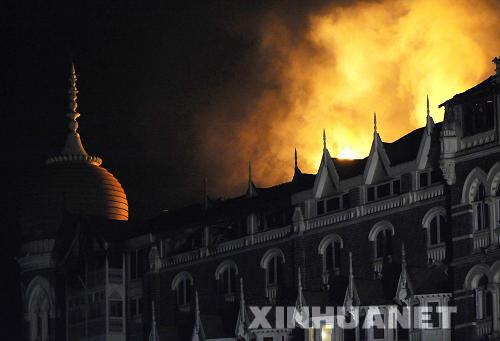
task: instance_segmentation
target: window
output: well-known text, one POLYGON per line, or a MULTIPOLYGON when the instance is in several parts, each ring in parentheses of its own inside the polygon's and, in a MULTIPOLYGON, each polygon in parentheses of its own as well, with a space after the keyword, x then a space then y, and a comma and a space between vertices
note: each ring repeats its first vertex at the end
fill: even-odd
POLYGON ((423 172, 419 174, 419 188, 423 188, 429 185, 429 173, 427 172, 423 172))
POLYGON ((192 276, 188 272, 184 271, 177 274, 173 279, 171 288, 175 293, 178 306, 185 306, 191 304, 191 302, 193 280, 192 276))
POLYGON ((324 202, 325 201, 321 200, 317 202, 317 215, 321 215, 325 213, 324 202))
POLYGON ((494 107, 493 98, 489 97, 479 99, 475 102, 470 103, 466 103, 462 105, 463 109, 464 121, 464 137, 469 136, 492 129, 493 129, 494 117, 494 107))
POLYGON ((485 189, 482 183, 479 185, 475 194, 473 205, 475 213, 475 222, 477 231, 481 231, 489 228, 490 225, 489 206, 485 201, 485 189))
POLYGON ((370 201, 374 201, 375 199, 375 187, 369 187, 367 190, 367 200, 370 201))
POLYGON ((392 255, 392 238, 394 235, 394 227, 389 221, 385 220, 377 223, 372 227, 368 236, 369 241, 374 242, 374 256, 377 260, 384 256, 388 256, 392 255))
POLYGON ((396 195, 401 193, 401 183, 400 179, 395 179, 397 180, 393 180, 379 184, 371 186, 366 188, 367 197, 367 201, 369 202, 381 199, 392 195, 396 195))
POLYGON ((325 199, 318 200, 316 204, 317 206, 317 215, 321 215, 330 212, 338 211, 338 210, 350 208, 350 202, 348 193, 347 194, 339 195, 325 199))
POLYGON ((483 275, 478 282, 478 287, 476 290, 476 298, 477 302, 476 306, 477 312, 477 319, 487 319, 492 317, 493 313, 493 298, 492 294, 488 289, 488 279, 486 275, 483 275))
POLYGON ((390 230, 388 229, 384 229, 377 234, 376 243, 376 258, 380 258, 385 256, 386 255, 392 255, 392 235, 390 230))
POLYGON ((282 262, 280 258, 276 255, 271 258, 268 265, 267 272, 267 284, 270 285, 277 285, 281 281, 282 273, 282 262))
POLYGON ((284 255, 280 249, 274 248, 267 251, 264 255, 261 260, 261 266, 266 272, 266 286, 275 286, 281 283, 283 279, 283 264, 285 260, 284 255))
POLYGON ((335 234, 331 234, 323 238, 319 245, 318 250, 318 254, 322 255, 323 269, 323 273, 334 274, 338 274, 340 270, 341 262, 341 249, 343 248, 343 244, 342 240, 340 236, 335 234))
POLYGON ((432 219, 429 226, 429 245, 433 246, 441 243, 445 242, 445 230, 446 224, 445 219, 443 215, 438 215, 433 218, 432 219))
POLYGON ((142 314, 142 297, 137 297, 135 298, 131 298, 129 301, 129 317, 134 317, 142 314))
POLYGON ((236 293, 237 281, 237 276, 238 272, 236 264, 232 261, 227 260, 221 263, 216 270, 215 277, 217 281, 218 285, 219 293, 227 295, 236 293))
POLYGON ((145 251, 144 249, 141 249, 137 250, 131 251, 129 256, 130 264, 130 278, 131 280, 140 278, 144 275, 145 265, 145 251))
POLYGON ((109 301, 110 317, 122 317, 123 313, 122 308, 122 301, 120 300, 111 300, 109 301))
POLYGON ((177 301, 178 305, 186 305, 190 303, 191 291, 191 284, 189 283, 187 278, 183 278, 180 282, 176 289, 177 301))

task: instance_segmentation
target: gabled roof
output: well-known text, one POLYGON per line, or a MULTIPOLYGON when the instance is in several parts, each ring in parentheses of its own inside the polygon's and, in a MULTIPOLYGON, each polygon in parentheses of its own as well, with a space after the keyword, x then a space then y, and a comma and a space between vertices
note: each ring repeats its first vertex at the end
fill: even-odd
POLYGON ((383 142, 384 148, 389 158, 391 165, 392 166, 411 161, 416 160, 423 134, 425 131, 425 127, 421 127, 407 134, 395 141, 390 143, 383 142))
POLYGON ((476 94, 482 92, 491 88, 495 85, 496 75, 492 75, 480 83, 473 87, 461 93, 455 95, 450 99, 446 100, 446 101, 439 105, 439 107, 441 107, 447 104, 452 104, 465 98, 471 95, 476 94))
POLYGON ((413 294, 417 295, 421 294, 444 293, 451 292, 451 289, 449 287, 449 279, 444 266, 438 266, 436 267, 426 268, 412 267, 408 267, 408 272, 415 292, 413 294))
POLYGON ((333 162, 341 180, 358 176, 363 174, 363 173, 368 157, 361 159, 344 159, 332 158, 333 162))

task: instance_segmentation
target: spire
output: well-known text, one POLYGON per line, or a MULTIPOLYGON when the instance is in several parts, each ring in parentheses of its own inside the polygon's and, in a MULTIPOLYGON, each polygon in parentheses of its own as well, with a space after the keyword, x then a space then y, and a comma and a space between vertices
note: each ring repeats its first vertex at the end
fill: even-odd
POLYGON ((377 134, 377 119, 376 112, 374 112, 373 117, 374 130, 374 134, 377 134))
POLYGON ((349 295, 352 300, 353 298, 354 290, 353 292, 354 284, 353 266, 352 261, 352 252, 349 252, 349 295))
POLYGON ((296 302, 294 312, 294 319, 297 324, 301 327, 307 326, 309 319, 308 309, 304 306, 306 305, 304 295, 303 297, 303 292, 301 276, 301 269, 299 266, 297 270, 298 274, 297 281, 298 281, 297 286, 298 290, 296 302))
POLYGON ((252 177, 252 172, 251 161, 249 161, 248 166, 248 179, 247 196, 251 197, 251 198, 256 196, 257 195, 257 191, 256 187, 253 182, 252 177))
POLYGON ((295 148, 294 151, 294 168, 297 169, 298 169, 298 161, 297 148, 295 148))
POLYGON ((401 273, 396 294, 396 299, 402 302, 406 302, 408 298, 411 293, 411 285, 409 281, 407 269, 406 256, 405 246, 403 242, 401 245, 401 273))
POLYGON ((198 292, 196 289, 195 294, 195 324, 194 324, 192 336, 191 341, 203 341, 205 338, 204 331, 201 322, 200 312, 199 305, 198 292))
POLYGON ((297 148, 295 148, 294 153, 294 173, 292 181, 296 181, 298 178, 302 173, 298 166, 298 159, 297 148))
POLYGON ((240 308, 238 314, 238 318, 236 323, 235 332, 235 336, 238 338, 242 338, 246 339, 249 323, 249 319, 247 314, 246 313, 246 309, 244 296, 243 279, 244 278, 240 277, 240 308))
POLYGON ((78 105, 77 101, 79 92, 77 88, 77 77, 74 65, 72 62, 69 81, 70 85, 68 92, 69 98, 69 111, 66 116, 69 120, 69 126, 68 124, 69 131, 66 138, 65 144, 61 152, 61 155, 49 158, 46 162, 47 164, 59 162, 84 162, 99 165, 103 162, 99 157, 89 155, 83 146, 78 130, 79 126, 77 120, 80 116, 78 110, 78 105))
POLYGON ((348 309, 352 309, 351 308, 355 303, 355 297, 356 293, 354 281, 353 267, 352 260, 352 252, 349 252, 349 270, 348 285, 345 296, 344 303, 344 307, 348 309))
POLYGON ((323 149, 326 150, 327 148, 326 132, 324 128, 323 130, 323 149))
POLYGON ((430 108, 429 101, 429 97, 428 94, 426 100, 428 101, 426 102, 427 106, 427 118, 431 117, 430 116, 430 108))
POLYGON ((69 107, 70 111, 65 115, 70 121, 68 127, 69 127, 69 131, 66 142, 61 154, 73 155, 77 155, 88 156, 88 155, 83 146, 80 137, 78 133, 78 124, 77 120, 80 116, 80 113, 77 111, 78 107, 77 98, 78 100, 77 77, 75 69, 73 62, 71 65, 70 83, 70 87, 68 92, 69 96, 69 107))
POLYGON ((148 341, 159 341, 158 331, 157 330, 156 325, 155 312, 155 308, 154 301, 152 301, 152 323, 151 330, 149 336, 148 341))
POLYGON ((248 164, 248 182, 251 183, 252 181, 252 172, 251 161, 249 161, 248 164))
POLYGON ((426 119, 426 130, 428 135, 431 135, 432 129, 434 125, 434 123, 432 118, 430 114, 430 104, 429 97, 427 94, 426 103, 427 108, 426 119))
POLYGON ((405 246, 404 241, 401 246, 401 257, 402 273, 401 271, 402 276, 403 286, 406 287, 406 279, 407 281, 406 274, 406 257, 405 246))

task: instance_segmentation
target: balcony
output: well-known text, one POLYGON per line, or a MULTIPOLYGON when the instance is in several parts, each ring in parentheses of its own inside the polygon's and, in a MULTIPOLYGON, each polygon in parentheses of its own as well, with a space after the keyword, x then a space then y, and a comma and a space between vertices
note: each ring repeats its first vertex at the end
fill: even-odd
POLYGON ((487 248, 490 244, 490 232, 489 228, 484 230, 474 232, 474 249, 487 248))
POLYGON ((432 263, 439 262, 444 260, 446 256, 446 245, 443 243, 442 243, 434 245, 428 246, 427 255, 428 253, 428 260, 432 263))
POLYGON ((487 319, 477 321, 476 324, 477 336, 481 337, 484 336, 490 335, 492 332, 492 320, 491 318, 487 318, 487 319))
POLYGON ((266 298, 271 302, 275 302, 277 295, 278 290, 278 286, 276 285, 268 285, 265 289, 266 298))

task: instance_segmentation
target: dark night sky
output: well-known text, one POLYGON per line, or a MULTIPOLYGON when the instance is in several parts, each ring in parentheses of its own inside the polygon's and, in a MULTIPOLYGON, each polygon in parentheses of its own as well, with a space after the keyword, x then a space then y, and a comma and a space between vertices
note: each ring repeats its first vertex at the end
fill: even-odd
POLYGON ((70 62, 75 62, 79 80, 80 133, 87 151, 104 159, 103 166, 115 174, 126 190, 129 200, 132 218, 143 219, 158 213, 161 209, 179 206, 201 199, 203 179, 208 173, 217 174, 217 164, 207 169, 198 154, 200 122, 194 116, 200 109, 213 103, 244 82, 251 82, 259 66, 254 54, 257 36, 255 29, 262 14, 273 8, 289 12, 291 21, 302 16, 301 5, 271 1, 214 1, 184 2, 160 1, 139 7, 127 1, 115 2, 116 6, 102 2, 66 1, 56 3, 16 1, 4 1, 0 7, 3 64, 0 91, 0 110, 3 122, 3 148, 2 205, 4 209, 2 228, 3 273, 13 281, 0 281, 3 305, 12 309, 2 309, 1 321, 14 338, 21 330, 16 264, 11 256, 17 252, 15 213, 21 203, 19 190, 26 179, 43 166, 45 158, 58 152, 63 145, 66 132, 67 92, 70 62))
POLYGON ((204 107, 211 105, 245 83, 252 83, 259 68, 259 62, 255 55, 259 19, 271 10, 287 12, 286 17, 298 27, 309 9, 319 6, 322 1, 302 6, 300 2, 244 1, 157 2, 140 7, 119 1, 119 6, 68 1, 56 6, 13 2, 5 5, 1 13, 5 36, 3 52, 9 60, 1 92, 0 102, 10 147, 4 149, 10 159, 8 188, 16 190, 27 174, 41 168, 45 159, 60 150, 65 138, 69 63, 74 59, 79 80, 80 133, 87 151, 104 158, 103 166, 116 175, 128 193, 132 218, 146 218, 162 210, 200 200, 205 176, 224 176, 217 173, 217 164, 207 169, 207 162, 201 163, 197 148, 200 144, 200 118, 195 116, 204 107))

